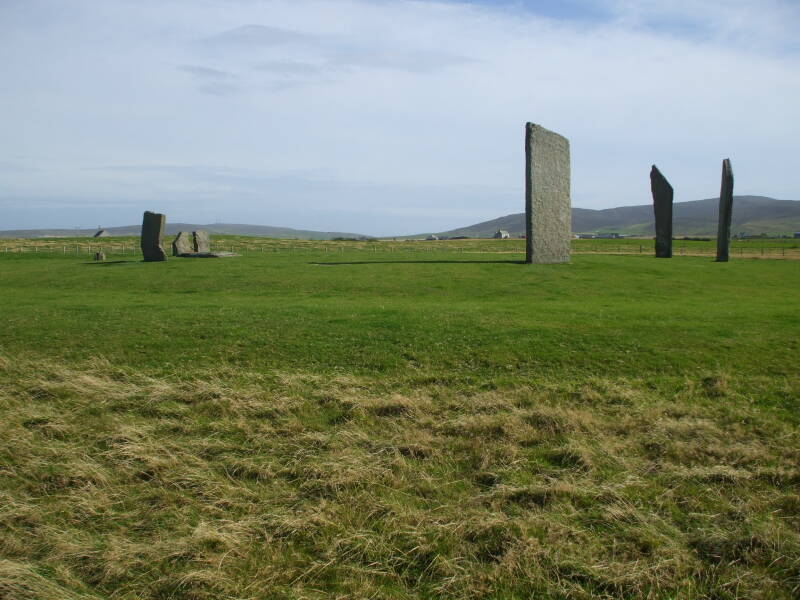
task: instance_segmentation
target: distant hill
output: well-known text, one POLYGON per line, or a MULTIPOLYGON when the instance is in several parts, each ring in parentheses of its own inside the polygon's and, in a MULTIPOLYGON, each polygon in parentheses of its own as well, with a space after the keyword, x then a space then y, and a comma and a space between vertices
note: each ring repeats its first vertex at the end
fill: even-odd
MULTIPOLYGON (((783 235, 800 231, 800 201, 782 200, 759 196, 735 196, 732 223, 732 233, 783 235)), ((574 233, 589 233, 602 232, 649 236, 654 235, 654 224, 652 204, 598 210, 572 208, 572 228, 574 233)), ((329 240, 335 238, 354 238, 369 237, 357 233, 316 231, 258 225, 214 223, 205 225, 167 222, 166 235, 174 235, 181 231, 205 230, 210 233, 291 239, 329 240)), ((718 198, 676 203, 673 211, 674 223, 674 234, 678 236, 716 236, 718 209, 718 198)), ((492 237, 498 229, 507 230, 513 238, 525 234, 524 213, 518 213, 464 227, 436 233, 440 236, 484 238, 492 237)), ((19 238, 93 236, 97 229, 65 229, 0 230, 0 238, 19 238)), ((104 228, 109 236, 139 236, 140 225, 104 228)), ((425 237, 427 233, 404 237, 425 237)))
MULTIPOLYGON (((175 235, 181 231, 192 231, 201 229, 213 234, 243 235, 287 239, 301 239, 324 240, 336 238, 355 238, 366 237, 361 234, 341 232, 326 232, 267 226, 240 224, 229 224, 219 223, 202 225, 198 224, 176 223, 166 222, 166 235, 175 235)), ((97 229, 32 229, 28 230, 12 230, 0 231, 0 238, 74 237, 92 237, 97 233, 97 229)), ((109 236, 140 236, 141 225, 130 225, 118 227, 109 227, 104 229, 109 236)))
MULTIPOLYGON (((734 196, 732 233, 784 235, 800 230, 800 201, 782 200, 758 196, 734 196)), ((654 221, 652 205, 641 205, 598 210, 572 208, 572 230, 576 233, 587 233, 602 232, 638 235, 654 235, 654 221)), ((718 198, 676 203, 673 208, 674 235, 716 236, 718 213, 718 198)), ((513 238, 525 233, 524 213, 518 213, 436 234, 442 236, 491 237, 498 229, 507 230, 513 238)))

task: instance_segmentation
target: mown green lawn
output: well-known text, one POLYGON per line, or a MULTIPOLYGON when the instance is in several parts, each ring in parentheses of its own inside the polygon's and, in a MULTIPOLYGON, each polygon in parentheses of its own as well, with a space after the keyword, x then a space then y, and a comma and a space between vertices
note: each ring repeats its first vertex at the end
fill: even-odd
POLYGON ((800 287, 800 268, 792 262, 743 260, 721 265, 699 257, 656 260, 650 257, 576 256, 570 265, 526 266, 504 256, 427 253, 423 256, 356 252, 245 256, 226 260, 170 260, 164 263, 145 263, 132 259, 96 264, 72 257, 0 256, 4 326, 0 332, 0 344, 6 352, 31 352, 63 360, 100 356, 117 363, 165 372, 230 363, 253 370, 270 368, 396 374, 416 370, 432 374, 492 379, 509 373, 530 376, 546 371, 570 373, 671 374, 718 368, 753 374, 786 374, 794 368, 800 322, 797 300, 800 287))

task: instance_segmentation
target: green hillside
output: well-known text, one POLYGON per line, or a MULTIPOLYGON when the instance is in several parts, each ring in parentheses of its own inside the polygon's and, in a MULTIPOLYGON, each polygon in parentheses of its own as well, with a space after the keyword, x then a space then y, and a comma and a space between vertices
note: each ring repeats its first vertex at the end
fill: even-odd
MULTIPOLYGON (((732 233, 786 235, 800 230, 800 201, 775 200, 771 198, 755 196, 735 196, 732 224, 732 233)), ((649 236, 654 235, 654 218, 651 204, 599 210, 572 208, 572 231, 578 233, 613 232, 627 234, 649 236)), ((716 236, 718 214, 718 198, 674 203, 673 221, 674 235, 693 235, 716 236)), ((439 235, 450 237, 461 236, 484 238, 491 237, 498 229, 507 230, 513 237, 525 234, 524 213, 519 213, 465 227, 443 232, 439 235)))
MULTIPOLYGON (((290 239, 331 240, 337 238, 361 238, 362 234, 342 232, 327 232, 258 225, 217 223, 207 224, 171 223, 168 220, 164 231, 168 235, 175 235, 181 231, 205 230, 212 234, 225 234, 290 239)), ((77 231, 73 229, 29 229, 27 230, 10 230, 0 231, 0 238, 19 238, 92 236, 98 231, 94 229, 85 229, 77 231)), ((105 228, 109 236, 140 236, 141 225, 123 226, 105 228)))

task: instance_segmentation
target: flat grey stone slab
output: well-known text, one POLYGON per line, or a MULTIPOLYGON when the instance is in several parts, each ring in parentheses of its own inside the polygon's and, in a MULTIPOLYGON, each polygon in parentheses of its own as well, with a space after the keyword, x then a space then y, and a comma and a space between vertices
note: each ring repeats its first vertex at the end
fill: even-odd
POLYGON ((570 149, 569 142, 565 137, 532 123, 527 123, 525 144, 526 162, 526 196, 525 200, 526 216, 526 263, 561 263, 570 261, 571 221, 570 180, 570 149))
POLYGON ((178 256, 185 258, 216 258, 235 257, 240 255, 230 252, 207 252, 203 253, 197 252, 192 252, 188 253, 181 254, 178 256))

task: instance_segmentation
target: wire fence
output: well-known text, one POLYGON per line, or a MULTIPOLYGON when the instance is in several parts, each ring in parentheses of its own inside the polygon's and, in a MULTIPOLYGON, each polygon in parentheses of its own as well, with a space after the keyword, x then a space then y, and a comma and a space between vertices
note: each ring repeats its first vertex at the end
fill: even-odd
MULTIPOLYGON (((322 254, 332 255, 348 253, 374 254, 381 253, 419 255, 439 253, 456 254, 489 254, 524 255, 524 245, 515 240, 511 243, 500 243, 490 240, 477 240, 469 244, 455 244, 451 242, 391 242, 275 240, 254 238, 247 240, 214 240, 210 250, 231 252, 244 256, 254 256, 280 253, 317 255, 322 254)), ((103 253, 107 256, 136 257, 142 255, 139 244, 135 242, 101 244, 86 242, 62 244, 24 240, 14 240, 0 245, 0 251, 5 254, 37 254, 53 256, 74 256, 91 257, 96 253, 103 253)), ((730 248, 730 258, 751 258, 800 260, 800 245, 793 243, 766 244, 762 243, 757 245, 744 243, 732 244, 730 248)), ((580 240, 573 244, 572 254, 627 255, 654 255, 653 243, 600 243, 580 240)), ((715 257, 716 253, 715 245, 676 241, 673 245, 673 256, 715 257)))
MULTIPOLYGON (((800 247, 792 245, 756 246, 739 245, 730 247, 729 252, 730 257, 776 259, 800 259, 800 247)), ((608 244, 593 247, 589 245, 582 246, 572 249, 573 254, 642 254, 655 255, 654 248, 650 245, 632 245, 628 244, 615 246, 608 244)), ((684 244, 673 244, 673 256, 689 256, 716 257, 716 247, 684 244)))

